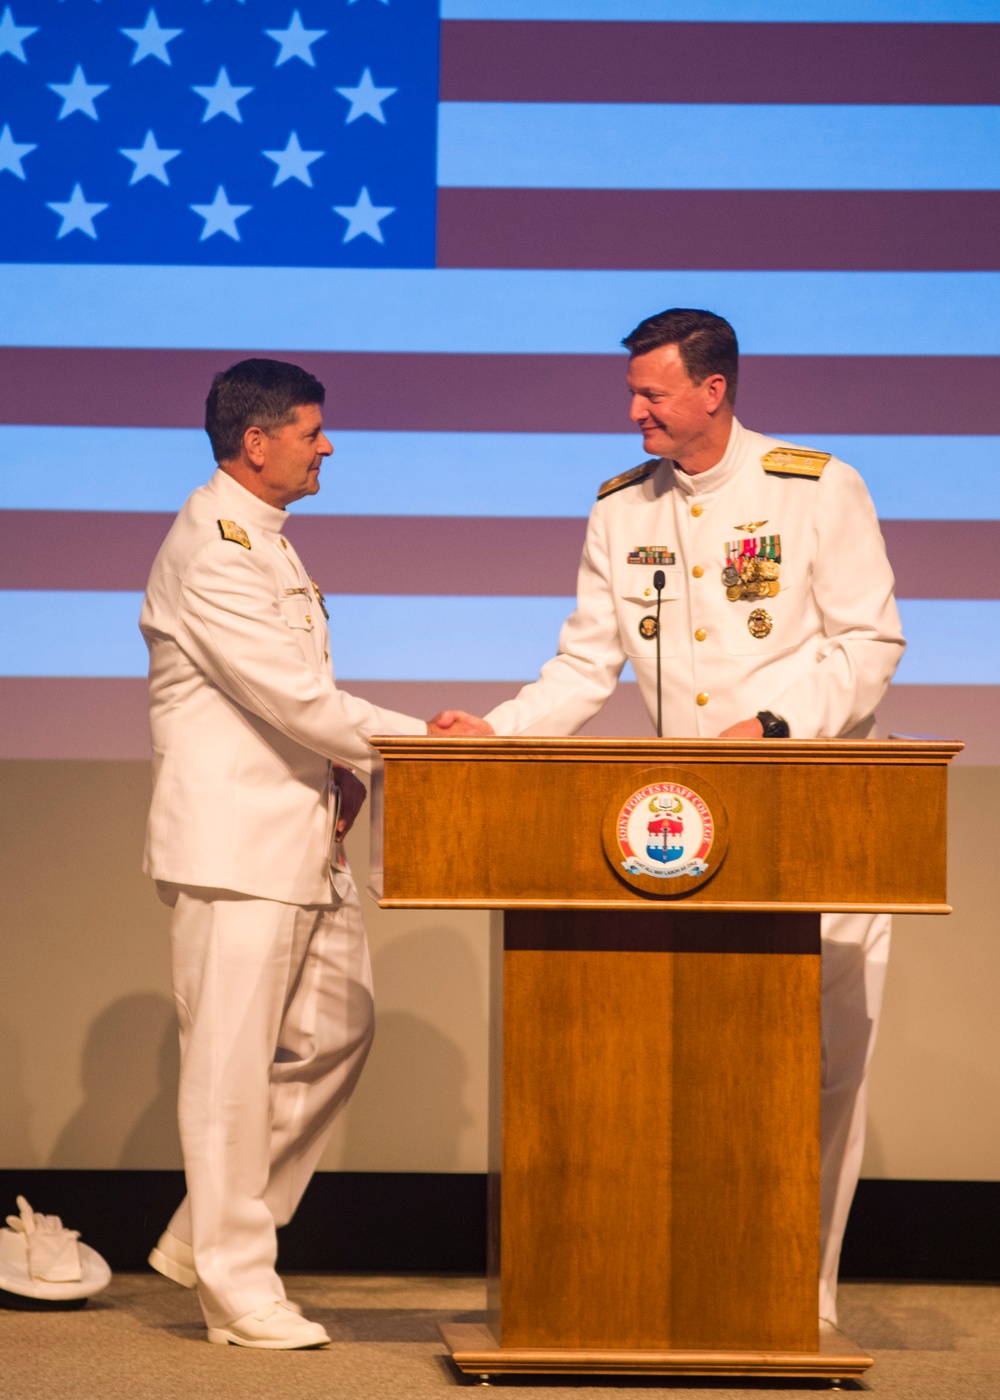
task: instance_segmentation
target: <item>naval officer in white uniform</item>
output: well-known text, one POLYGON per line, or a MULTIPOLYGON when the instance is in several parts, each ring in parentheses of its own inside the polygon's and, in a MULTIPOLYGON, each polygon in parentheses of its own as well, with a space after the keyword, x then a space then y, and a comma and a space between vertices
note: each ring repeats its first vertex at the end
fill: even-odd
MULTIPOLYGON (((656 706, 656 579, 662 574, 660 613, 663 735, 732 738, 870 736, 874 713, 904 650, 890 567, 872 501, 859 475, 841 460, 748 431, 733 415, 739 359, 735 333, 725 320, 701 310, 671 310, 645 320, 626 340, 631 419, 640 430, 650 461, 604 484, 590 519, 579 575, 577 608, 564 625, 557 653, 534 682, 488 715, 482 733, 548 735, 574 733, 601 708, 629 660, 651 716, 656 706)), ((844 1228, 860 1170, 866 1112, 865 1077, 877 1030, 890 935, 887 916, 823 915, 823 1016, 821 1317, 836 1321, 836 1280, 844 1228)))
POLYGON ((198 1290, 211 1341, 277 1349, 322 1345, 329 1336, 287 1300, 276 1270, 276 1227, 290 1220, 327 1142, 332 1122, 357 1082, 372 1039, 373 1013, 369 959, 358 896, 340 844, 365 795, 352 769, 366 770, 373 755, 368 736, 384 732, 428 733, 425 722, 374 706, 340 690, 334 680, 323 597, 282 533, 288 504, 319 489, 320 466, 333 450, 322 429, 323 386, 303 369, 272 360, 248 360, 215 377, 206 407, 206 426, 220 470, 185 503, 154 562, 141 615, 141 628, 149 649, 153 778, 144 867, 173 911, 171 930, 173 981, 181 1038, 179 1117, 188 1193, 150 1257, 161 1273, 198 1290))

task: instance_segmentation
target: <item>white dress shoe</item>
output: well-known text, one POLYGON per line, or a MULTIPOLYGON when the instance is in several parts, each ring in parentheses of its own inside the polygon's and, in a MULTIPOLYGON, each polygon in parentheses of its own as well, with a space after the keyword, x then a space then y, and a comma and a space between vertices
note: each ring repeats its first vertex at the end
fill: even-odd
POLYGON ((195 1288, 197 1280, 192 1247, 167 1230, 162 1235, 148 1257, 149 1264, 164 1276, 186 1288, 195 1288))
POLYGON ((320 1324, 305 1320, 293 1305, 282 1300, 267 1304, 223 1327, 208 1327, 208 1339, 209 1343, 226 1344, 263 1349, 297 1349, 323 1346, 332 1340, 320 1324))
MULTIPOLYGON (((149 1264, 166 1277, 186 1288, 194 1288, 197 1283, 197 1278, 192 1247, 169 1231, 164 1232, 148 1257, 149 1264)), ((303 1312, 299 1304, 286 1299, 282 1305, 299 1316, 303 1312)))

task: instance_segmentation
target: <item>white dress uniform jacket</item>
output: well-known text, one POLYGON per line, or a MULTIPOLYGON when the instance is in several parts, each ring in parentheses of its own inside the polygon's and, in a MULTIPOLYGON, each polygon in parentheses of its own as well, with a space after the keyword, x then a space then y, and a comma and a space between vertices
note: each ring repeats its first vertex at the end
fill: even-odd
POLYGON ((830 459, 818 478, 765 472, 761 458, 786 444, 746 429, 735 419, 724 458, 710 471, 690 477, 668 461, 649 463, 649 474, 599 500, 592 511, 579 573, 577 607, 562 629, 557 656, 545 665, 539 679, 487 716, 498 735, 575 733, 611 695, 625 662, 630 660, 650 714, 656 708, 656 642, 639 624, 655 615, 654 575, 661 567, 666 579, 660 615, 664 735, 710 737, 764 709, 786 719, 795 738, 870 735, 873 711, 886 689, 904 648, 890 567, 871 498, 857 472, 837 458, 830 459), (778 538, 780 591, 771 598, 730 601, 722 577, 731 543, 778 538), (644 553, 658 554, 663 563, 629 562, 644 553), (755 609, 767 614, 755 631, 749 625, 755 609))
POLYGON ((373 753, 366 740, 378 732, 426 733, 423 721, 372 705, 337 688, 330 660, 330 640, 320 595, 281 531, 288 513, 265 504, 219 469, 208 484, 195 490, 182 508, 154 562, 139 623, 150 652, 153 791, 143 870, 159 882, 224 889, 295 904, 330 903, 333 807, 329 800, 331 763, 367 770, 373 753))

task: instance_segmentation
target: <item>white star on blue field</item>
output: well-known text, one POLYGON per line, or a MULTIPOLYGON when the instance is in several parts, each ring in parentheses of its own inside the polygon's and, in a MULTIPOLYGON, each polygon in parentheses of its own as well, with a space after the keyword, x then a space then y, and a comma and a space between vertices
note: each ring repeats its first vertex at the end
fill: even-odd
POLYGON ((0 0, 0 261, 289 266, 430 267, 434 266, 439 0, 203 0, 0 0))
POLYGON ((172 63, 167 46, 170 41, 183 33, 182 29, 161 28, 155 10, 150 8, 143 28, 122 28, 121 32, 137 45, 131 60, 133 65, 149 57, 156 57, 169 67, 172 63))
POLYGON ((23 63, 27 62, 24 46, 26 40, 37 32, 37 27, 16 24, 11 9, 8 5, 0 16, 0 56, 9 55, 23 63))
POLYGON ((91 238, 97 237, 93 221, 95 216, 107 208, 107 204, 87 202, 80 185, 76 184, 68 200, 63 202, 49 202, 47 207, 53 210, 63 220, 55 236, 60 238, 77 229, 91 238))

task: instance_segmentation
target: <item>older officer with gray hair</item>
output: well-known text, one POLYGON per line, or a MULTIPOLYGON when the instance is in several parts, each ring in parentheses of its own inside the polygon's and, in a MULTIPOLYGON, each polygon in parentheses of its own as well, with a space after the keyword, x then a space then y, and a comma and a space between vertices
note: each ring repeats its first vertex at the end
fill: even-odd
POLYGON ((329 1336, 288 1301, 276 1270, 276 1227, 290 1220, 323 1151, 334 1117, 352 1094, 372 1041, 373 1015, 369 958, 358 895, 340 844, 365 797, 353 771, 371 763, 370 735, 381 732, 428 733, 424 721, 373 706, 336 687, 323 596, 282 532, 290 503, 319 490, 321 465, 333 450, 322 428, 323 385, 294 364, 256 358, 214 377, 205 422, 219 469, 184 505, 154 562, 139 623, 149 649, 153 780, 144 867, 173 911, 171 930, 173 981, 181 1038, 179 1117, 188 1193, 150 1257, 153 1266, 182 1285, 197 1286, 211 1341, 273 1350, 323 1345, 329 1336))

